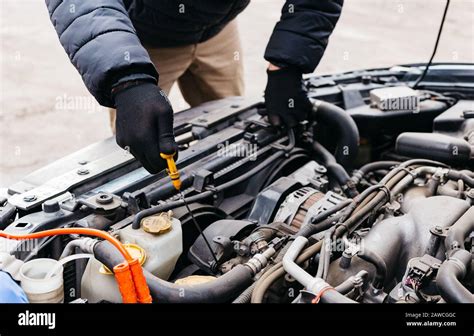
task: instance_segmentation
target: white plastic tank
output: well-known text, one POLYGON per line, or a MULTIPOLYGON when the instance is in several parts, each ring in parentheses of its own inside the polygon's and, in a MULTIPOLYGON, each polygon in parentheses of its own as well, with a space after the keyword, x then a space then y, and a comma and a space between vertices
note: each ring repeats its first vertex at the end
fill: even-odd
POLYGON ((22 265, 19 271, 19 276, 22 288, 25 292, 30 303, 60 303, 64 301, 63 280, 63 267, 57 260, 45 258, 39 258, 27 262, 22 265), (55 271, 51 274, 49 273, 53 270, 55 271))
MULTIPOLYGON (((118 231, 118 236, 121 242, 125 244, 135 244, 145 250, 146 258, 143 267, 156 276, 166 281, 173 271, 177 261, 183 250, 182 241, 182 233, 181 222, 172 217, 171 229, 165 233, 157 234, 146 233, 142 228, 135 230, 130 225, 125 228, 118 231)), ((121 302, 121 297, 116 283, 115 278, 112 274, 104 274, 103 269, 101 270, 102 264, 95 259, 91 259, 88 263, 83 276, 81 286, 81 297, 86 299, 92 303, 104 300, 111 302, 121 302)))

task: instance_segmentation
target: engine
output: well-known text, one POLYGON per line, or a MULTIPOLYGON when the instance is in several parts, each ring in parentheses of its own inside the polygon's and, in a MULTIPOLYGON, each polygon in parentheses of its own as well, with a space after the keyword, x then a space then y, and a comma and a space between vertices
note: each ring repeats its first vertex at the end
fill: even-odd
MULTIPOLYGON (((310 118, 291 130, 275 129, 265 120, 265 104, 240 98, 229 98, 177 113, 175 119, 182 187, 178 193, 165 171, 151 176, 126 152, 115 146, 113 138, 92 146, 37 171, 9 188, 0 204, 0 268, 19 281, 30 302, 66 302, 267 303, 474 303, 474 170, 474 92, 460 85, 466 77, 455 77, 452 67, 438 66, 438 82, 418 90, 409 89, 410 69, 380 69, 334 76, 312 77, 304 82, 314 106, 310 118), (459 85, 447 88, 450 80, 459 85)), ((458 73, 474 73, 468 66, 458 73)))

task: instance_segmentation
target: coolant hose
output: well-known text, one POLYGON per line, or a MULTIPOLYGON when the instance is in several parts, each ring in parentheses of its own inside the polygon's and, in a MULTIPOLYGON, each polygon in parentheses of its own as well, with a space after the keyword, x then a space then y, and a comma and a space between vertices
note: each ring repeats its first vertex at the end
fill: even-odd
POLYGON ((371 162, 367 164, 366 164, 355 171, 354 171, 352 176, 351 178, 354 184, 358 185, 363 177, 370 172, 373 172, 379 170, 386 169, 390 169, 391 167, 399 165, 401 163, 398 161, 378 161, 374 162, 371 162))
POLYGON ((314 100, 312 112, 315 120, 327 125, 332 130, 336 132, 339 140, 337 146, 336 155, 337 162, 344 166, 346 169, 350 168, 358 154, 359 140, 359 132, 356 123, 346 111, 336 105, 318 100, 314 100))
MULTIPOLYGON (((254 273, 249 267, 242 265, 238 265, 230 271, 212 281, 203 284, 193 285, 179 285, 160 279, 144 269, 143 271, 154 302, 165 303, 222 303, 230 301, 246 288, 253 282, 254 273)), ((119 263, 123 261, 115 249, 107 242, 99 242, 94 249, 94 254, 97 260, 104 264, 107 268, 112 269, 119 263)))
POLYGON ((459 249, 449 259, 443 262, 437 274, 436 281, 439 293, 444 300, 449 303, 474 303, 474 296, 461 282, 468 272, 471 262, 471 253, 465 250, 459 249))
POLYGON ((162 303, 223 303, 228 302, 234 298, 252 283, 253 279, 253 273, 249 267, 242 265, 238 265, 230 271, 212 281, 202 284, 191 286, 187 286, 179 285, 162 280, 156 277, 145 270, 145 276, 152 296, 154 301, 162 303))
POLYGON ((355 197, 357 195, 357 191, 355 188, 349 175, 345 169, 341 164, 337 162, 335 158, 326 148, 316 141, 314 141, 312 145, 313 149, 317 156, 321 159, 323 164, 327 169, 330 175, 335 178, 346 194, 351 197, 355 197))
POLYGON ((295 262, 308 241, 305 237, 299 236, 293 242, 283 258, 283 269, 308 290, 316 295, 316 299, 314 303, 322 302, 327 303, 356 303, 356 302, 346 297, 337 291, 322 279, 317 277, 315 278, 308 273, 295 262))

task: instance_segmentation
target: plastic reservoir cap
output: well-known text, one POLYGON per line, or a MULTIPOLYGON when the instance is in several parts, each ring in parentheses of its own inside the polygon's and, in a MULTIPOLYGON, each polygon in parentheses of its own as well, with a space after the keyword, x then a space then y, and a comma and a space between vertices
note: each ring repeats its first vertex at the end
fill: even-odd
MULTIPOLYGON (((136 244, 126 243, 128 244, 122 244, 125 248, 130 254, 133 259, 138 259, 141 266, 145 263, 146 259, 146 252, 143 248, 136 244)), ((101 266, 99 270, 100 274, 105 274, 109 275, 113 274, 106 266, 102 265, 101 266)))
POLYGON ((157 235, 163 234, 169 232, 172 228, 172 217, 173 213, 171 210, 167 212, 162 212, 156 215, 149 216, 144 218, 141 222, 142 227, 145 232, 157 235))
POLYGON ((20 269, 21 286, 25 292, 35 294, 47 293, 59 289, 63 284, 63 266, 58 267, 58 261, 53 259, 45 258, 38 258, 24 263, 20 269), (50 278, 46 279, 45 278, 51 269, 55 268, 57 266, 57 271, 50 278))

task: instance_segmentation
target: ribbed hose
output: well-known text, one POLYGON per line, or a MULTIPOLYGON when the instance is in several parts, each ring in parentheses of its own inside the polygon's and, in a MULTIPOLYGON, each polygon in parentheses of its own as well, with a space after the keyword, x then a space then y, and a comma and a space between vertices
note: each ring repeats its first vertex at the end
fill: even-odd
POLYGON ((251 285, 240 294, 233 302, 233 303, 238 304, 243 304, 250 303, 253 291, 256 285, 256 282, 255 282, 251 285))

